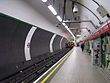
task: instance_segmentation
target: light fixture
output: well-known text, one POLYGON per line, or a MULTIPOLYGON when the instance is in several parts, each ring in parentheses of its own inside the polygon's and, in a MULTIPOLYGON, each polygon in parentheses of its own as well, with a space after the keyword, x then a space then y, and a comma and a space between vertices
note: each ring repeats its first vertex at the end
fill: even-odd
POLYGON ((65 25, 65 28, 68 29, 68 27, 69 26, 65 25))
POLYGON ((78 34, 79 35, 75 35, 78 37, 82 36, 78 34))
POLYGON ((49 5, 48 7, 53 14, 56 15, 57 15, 57 13, 55 9, 54 9, 52 5, 49 5))
POLYGON ((63 23, 61 24, 65 26, 67 24, 63 23))
POLYGON ((77 13, 78 12, 78 8, 76 4, 74 4, 73 11, 73 13, 77 13))
POLYGON ((57 18, 61 23, 62 19, 58 14, 57 18))
POLYGON ((75 37, 71 31, 66 24, 65 27, 73 37, 75 40, 75 37))
POLYGON ((47 0, 42 0, 42 2, 47 2, 47 0))

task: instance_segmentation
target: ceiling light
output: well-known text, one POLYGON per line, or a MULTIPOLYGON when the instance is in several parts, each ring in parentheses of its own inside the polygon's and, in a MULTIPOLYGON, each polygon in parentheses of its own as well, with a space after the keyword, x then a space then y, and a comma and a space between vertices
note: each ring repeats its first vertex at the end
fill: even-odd
POLYGON ((48 7, 53 14, 56 15, 57 15, 57 13, 55 9, 54 9, 52 5, 49 5, 48 7))
POLYGON ((75 40, 75 37, 71 31, 66 24, 65 27, 73 37, 75 40))
POLYGON ((65 26, 67 24, 63 23, 61 23, 65 26))
POLYGON ((72 35, 72 33, 66 24, 65 27, 72 35))
POLYGON ((42 2, 47 2, 47 0, 42 0, 42 2))
POLYGON ((60 16, 57 16, 57 18, 61 23, 62 19, 60 16))
POLYGON ((82 35, 77 35, 75 36, 80 37, 82 35))
POLYGON ((65 28, 68 29, 68 27, 69 26, 65 25, 65 28))

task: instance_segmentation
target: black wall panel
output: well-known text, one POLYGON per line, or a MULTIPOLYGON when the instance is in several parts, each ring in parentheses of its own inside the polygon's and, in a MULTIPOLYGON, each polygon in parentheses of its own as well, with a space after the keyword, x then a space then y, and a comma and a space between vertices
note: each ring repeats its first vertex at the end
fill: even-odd
POLYGON ((51 37, 52 39, 53 33, 51 33, 47 31, 43 30, 39 28, 35 31, 35 32, 32 38, 31 43, 31 48, 30 46, 31 50, 31 55, 32 57, 36 57, 36 56, 44 54, 50 52, 50 46, 49 48, 51 37))
MULTIPOLYGON (((24 61, 25 61, 24 50, 24 45, 27 34, 32 26, 28 24, 12 18, 4 15, 0 14, 0 77, 4 77, 9 75, 10 73, 14 72, 15 69, 10 67, 14 66, 17 63, 24 61)), ((16 69, 16 66, 15 67, 16 69)))
POLYGON ((54 40, 53 43, 53 50, 55 51, 60 49, 60 41, 62 37, 58 35, 57 35, 54 40))
POLYGON ((62 48, 65 48, 65 44, 69 41, 65 38, 63 39, 61 44, 62 48))
POLYGON ((8 64, 16 63, 22 61, 26 60, 25 59, 24 52, 24 45, 27 34, 32 26, 27 24, 14 19, 10 18, 6 16, 2 16, 1 14, 0 19, 0 66, 2 66, 8 64))

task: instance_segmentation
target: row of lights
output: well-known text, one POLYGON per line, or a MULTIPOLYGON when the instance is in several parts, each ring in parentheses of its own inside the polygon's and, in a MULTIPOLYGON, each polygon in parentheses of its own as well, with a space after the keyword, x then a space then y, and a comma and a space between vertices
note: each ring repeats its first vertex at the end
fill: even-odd
MULTIPOLYGON (((53 6, 51 5, 48 6, 48 7, 50 11, 54 14, 59 21, 62 22, 62 18, 58 15, 57 14, 57 13, 53 6)), ((65 23, 62 23, 63 27, 64 25, 65 27, 70 33, 73 37, 74 39, 75 37, 71 31, 65 23)), ((48 1, 46 0, 42 0, 42 2, 46 3, 48 1)))

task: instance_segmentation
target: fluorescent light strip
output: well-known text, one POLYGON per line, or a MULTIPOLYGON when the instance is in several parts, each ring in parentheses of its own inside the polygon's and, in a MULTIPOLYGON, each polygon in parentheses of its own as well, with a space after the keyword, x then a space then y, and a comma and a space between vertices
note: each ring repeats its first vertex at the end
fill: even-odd
POLYGON ((65 27, 70 33, 74 38, 75 40, 75 37, 71 31, 66 24, 65 27))
POLYGON ((60 16, 57 16, 57 18, 61 23, 62 19, 60 16))
POLYGON ((67 24, 63 23, 61 24, 65 26, 67 24))
POLYGON ((42 0, 42 2, 47 2, 47 0, 42 0))
POLYGON ((54 9, 52 5, 49 5, 48 7, 53 14, 56 15, 57 15, 57 13, 55 9, 54 9))
POLYGON ((71 31, 65 23, 62 23, 69 32, 74 38, 75 40, 75 37, 71 31))
POLYGON ((78 37, 82 35, 77 35, 78 37))

